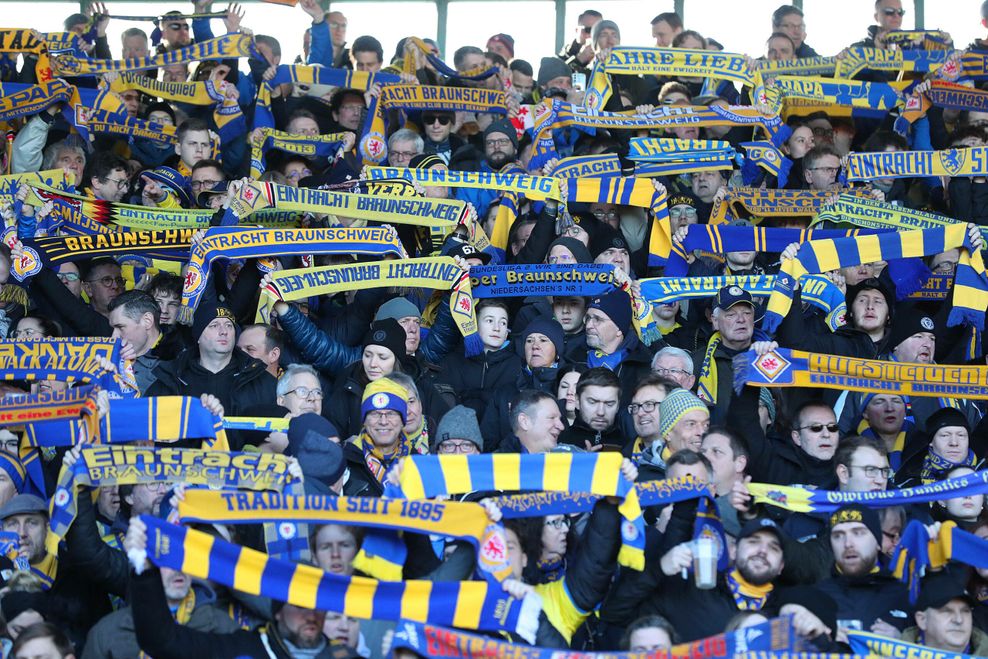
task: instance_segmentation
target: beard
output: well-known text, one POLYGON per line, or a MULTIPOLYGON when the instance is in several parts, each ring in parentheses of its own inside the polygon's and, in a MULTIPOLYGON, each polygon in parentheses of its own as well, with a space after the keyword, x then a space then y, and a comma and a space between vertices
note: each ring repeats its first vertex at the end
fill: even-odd
POLYGON ((514 155, 512 152, 511 154, 500 151, 497 151, 487 156, 488 164, 495 170, 500 170, 505 165, 514 160, 514 155))

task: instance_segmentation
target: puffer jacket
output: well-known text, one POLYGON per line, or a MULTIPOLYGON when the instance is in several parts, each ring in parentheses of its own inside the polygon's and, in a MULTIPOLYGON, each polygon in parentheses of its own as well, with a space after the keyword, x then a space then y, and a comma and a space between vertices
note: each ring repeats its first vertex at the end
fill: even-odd
MULTIPOLYGON (((346 345, 330 336, 314 324, 295 307, 290 307, 288 312, 278 317, 280 324, 298 350, 300 357, 317 369, 333 376, 352 363, 361 359, 362 347, 346 345)), ((427 362, 438 364, 456 344, 459 338, 459 333, 452 319, 448 304, 444 302, 437 305, 437 316, 433 326, 423 338, 416 355, 427 362)))

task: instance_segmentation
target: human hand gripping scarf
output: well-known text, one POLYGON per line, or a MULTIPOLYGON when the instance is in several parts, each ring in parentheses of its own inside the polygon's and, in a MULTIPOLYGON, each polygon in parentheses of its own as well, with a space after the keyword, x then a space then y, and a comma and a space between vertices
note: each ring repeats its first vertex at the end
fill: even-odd
POLYGON ((49 530, 46 544, 50 553, 57 554, 58 546, 76 517, 78 488, 82 486, 94 488, 106 485, 115 485, 162 482, 183 482, 189 484, 237 488, 281 490, 294 479, 288 472, 288 460, 284 455, 240 453, 218 450, 183 449, 167 447, 148 448, 114 445, 83 448, 77 461, 70 467, 63 466, 58 478, 58 485, 50 503, 49 530))
POLYGON ((482 346, 478 333, 469 275, 449 257, 425 258, 350 264, 271 272, 269 285, 262 289, 262 299, 257 309, 260 318, 267 318, 269 304, 277 299, 291 301, 312 296, 354 290, 400 285, 410 287, 451 289, 449 302, 451 315, 463 338, 467 355, 480 354, 482 346))
POLYGON ((400 491, 407 499, 423 499, 442 495, 463 494, 476 491, 501 490, 515 491, 530 490, 578 492, 617 497, 623 499, 618 509, 625 521, 622 525, 622 545, 618 557, 619 564, 638 570, 644 569, 644 523, 634 483, 626 480, 619 470, 624 456, 616 453, 580 454, 559 453, 555 454, 524 454, 413 456, 403 459, 399 482, 400 491))
POLYGON ((388 225, 381 227, 346 227, 299 229, 277 229, 242 227, 211 227, 192 248, 183 286, 182 305, 179 312, 181 320, 191 322, 191 318, 206 287, 212 264, 217 259, 243 259, 285 255, 344 254, 368 254, 380 256, 391 254, 403 259, 406 255, 395 229, 388 225))
POLYGON ((394 620, 408 619, 418 622, 493 632, 506 631, 515 633, 531 643, 535 642, 541 601, 537 595, 529 594, 522 600, 515 599, 498 584, 485 581, 444 582, 420 581, 381 581, 358 576, 346 577, 329 573, 314 567, 273 558, 254 550, 229 543, 208 534, 167 523, 155 517, 145 515, 140 517, 148 527, 147 549, 130 557, 133 564, 142 566, 146 558, 156 565, 182 571, 196 578, 207 579, 248 594, 264 596, 302 608, 334 612, 361 619, 394 620))
POLYGON ((980 251, 974 249, 969 237, 967 224, 958 224, 939 228, 900 232, 886 232, 873 235, 823 240, 813 240, 803 243, 795 258, 784 261, 763 320, 763 331, 773 334, 790 308, 795 285, 801 277, 808 273, 820 273, 862 263, 928 256, 956 248, 960 249, 960 257, 955 276, 953 304, 948 320, 949 326, 965 323, 983 330, 985 310, 988 306, 988 279, 980 251))
POLYGON ((271 492, 220 492, 199 489, 188 491, 178 507, 180 522, 236 524, 291 521, 309 524, 340 524, 358 526, 383 531, 373 537, 393 537, 397 542, 376 543, 372 549, 365 539, 354 565, 365 574, 390 581, 400 581, 407 553, 406 544, 393 532, 402 531, 444 536, 469 542, 478 553, 477 575, 501 582, 510 575, 502 527, 490 521, 483 507, 476 503, 415 501, 369 497, 346 497, 307 495, 297 496, 271 492))

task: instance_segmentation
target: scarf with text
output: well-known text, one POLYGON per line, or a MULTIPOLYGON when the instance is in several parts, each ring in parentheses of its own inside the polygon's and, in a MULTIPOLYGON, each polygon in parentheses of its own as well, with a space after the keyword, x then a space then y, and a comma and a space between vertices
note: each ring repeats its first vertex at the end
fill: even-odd
POLYGON ((629 285, 619 285, 613 277, 614 266, 610 264, 515 264, 503 265, 473 266, 470 270, 472 294, 474 298, 545 296, 554 295, 592 297, 605 294, 617 287, 629 293, 632 309, 633 324, 640 340, 649 345, 661 337, 652 315, 652 306, 647 299, 634 293, 629 285))
POLYGON ((71 383, 79 381, 95 383, 105 390, 121 395, 135 395, 137 388, 131 364, 121 358, 121 340, 102 337, 75 337, 71 338, 48 338, 41 340, 24 340, 12 339, 0 340, 0 372, 5 380, 57 380, 71 383), (115 368, 116 373, 106 371, 101 364, 101 358, 115 368))
POLYGON ((942 50, 947 49, 953 44, 949 34, 940 30, 894 30, 885 34, 885 44, 895 44, 901 47, 907 45, 920 46, 925 50, 942 50))
POLYGON ((795 76, 805 77, 814 76, 832 76, 836 69, 836 56, 817 56, 785 60, 772 60, 764 59, 756 60, 757 67, 764 77, 795 76))
POLYGON ((0 399, 0 426, 38 423, 70 419, 74 420, 82 414, 85 408, 95 412, 92 397, 96 390, 95 384, 71 388, 61 391, 42 392, 37 394, 18 396, 6 396, 0 399))
POLYGON ((399 484, 405 498, 416 499, 489 490, 533 490, 579 492, 623 498, 618 508, 625 521, 622 527, 622 546, 617 557, 620 564, 640 571, 644 566, 644 524, 634 484, 626 480, 619 470, 623 456, 617 453, 595 454, 548 454, 456 456, 412 456, 403 460, 399 484))
POLYGON ((850 47, 843 52, 845 56, 838 60, 835 74, 836 78, 852 78, 866 69, 870 71, 920 73, 935 72, 952 56, 953 52, 945 49, 930 50, 900 49, 889 49, 850 47))
POLYGON ((201 82, 169 82, 159 81, 144 75, 137 75, 121 74, 110 83, 110 90, 117 93, 130 90, 137 90, 151 97, 167 101, 206 106, 221 103, 225 97, 212 80, 201 82))
POLYGON ((808 104, 815 108, 842 107, 876 111, 884 113, 894 109, 902 100, 902 91, 908 83, 884 83, 814 77, 778 76, 768 91, 769 102, 771 107, 779 109, 808 104))
POLYGON ((281 255, 349 254, 394 255, 403 259, 407 256, 394 228, 388 225, 381 227, 346 227, 303 229, 276 229, 241 227, 212 227, 207 229, 202 239, 193 246, 184 281, 180 318, 190 319, 206 287, 213 262, 217 259, 245 259, 281 255))
POLYGON ((879 178, 902 178, 923 177, 988 176, 988 146, 955 148, 939 151, 904 151, 890 152, 850 153, 846 158, 842 174, 847 182, 868 181, 879 178))
POLYGON ((371 195, 295 187, 255 181, 248 181, 230 193, 231 204, 223 219, 223 225, 236 224, 259 210, 270 208, 291 211, 325 213, 355 219, 386 223, 395 223, 447 228, 451 230, 462 223, 466 223, 472 212, 465 201, 371 195))
POLYGON ((942 650, 937 650, 925 645, 911 643, 870 632, 847 630, 848 643, 854 653, 871 657, 915 657, 925 659, 977 659, 975 655, 966 654, 942 650))
POLYGON ((856 504, 871 508, 882 508, 931 502, 988 493, 988 470, 905 489, 861 492, 828 491, 804 487, 762 483, 749 483, 748 487, 756 502, 775 506, 794 512, 831 514, 847 504, 856 504))
POLYGON ((783 189, 787 183, 793 162, 783 155, 781 151, 769 142, 764 141, 741 143, 741 147, 745 150, 746 155, 743 162, 741 170, 744 184, 749 185, 755 184, 760 177, 759 167, 776 178, 778 186, 783 189))
POLYGON ((505 91, 471 87, 435 86, 415 84, 397 84, 382 87, 380 94, 372 98, 367 114, 360 144, 360 155, 365 163, 382 163, 387 155, 386 135, 389 131, 385 119, 385 111, 395 109, 420 111, 428 110, 465 111, 463 112, 506 114, 508 110, 505 91))
POLYGON ((113 257, 132 254, 140 254, 150 258, 169 260, 185 260, 188 256, 194 229, 118 232, 78 236, 57 236, 24 241, 24 255, 11 265, 11 274, 19 281, 24 281, 40 272, 43 267, 55 267, 58 263, 102 257, 113 257))
POLYGON ((685 659, 745 657, 747 653, 757 653, 780 659, 783 654, 775 652, 791 650, 799 641, 789 616, 766 621, 745 629, 726 633, 688 643, 676 644, 669 649, 646 652, 597 652, 561 651, 557 648, 543 648, 510 643, 490 637, 467 633, 459 630, 402 620, 396 627, 391 650, 408 649, 420 656, 466 659, 485 659, 491 657, 511 657, 517 659, 559 659, 563 654, 568 659, 685 659))
POLYGON ((912 520, 907 524, 893 553, 890 564, 894 576, 908 585, 911 604, 915 605, 921 586, 921 580, 928 569, 937 570, 944 568, 951 560, 977 568, 988 568, 988 539, 984 539, 958 528, 955 521, 946 521, 941 524, 937 537, 931 540, 927 529, 919 520, 912 520))
POLYGON ((972 398, 978 400, 988 400, 988 366, 958 366, 906 363, 835 356, 778 348, 759 357, 752 351, 736 355, 734 363, 735 376, 734 380, 735 390, 739 392, 744 385, 776 387, 810 387, 876 393, 892 393, 904 396, 972 398))
POLYGON ((560 159, 552 173, 553 176, 559 178, 576 179, 590 177, 609 177, 622 175, 622 164, 619 157, 615 154, 606 154, 575 156, 560 159))
POLYGON ((647 129, 670 128, 677 126, 690 126, 701 127, 719 125, 762 127, 774 145, 779 146, 786 140, 791 132, 778 116, 765 115, 755 108, 745 106, 713 107, 697 106, 660 106, 646 116, 632 113, 598 111, 570 104, 558 99, 547 99, 535 107, 533 132, 535 145, 529 167, 533 171, 541 167, 550 159, 557 156, 552 131, 569 126, 576 126, 591 134, 598 128, 610 130, 619 129, 647 129))
POLYGON ((938 80, 933 80, 928 90, 923 94, 913 93, 907 96, 905 104, 900 117, 895 121, 895 131, 905 135, 909 125, 926 116, 927 111, 933 106, 947 109, 988 112, 988 92, 971 86, 938 80))
POLYGON ((417 183, 425 187, 445 187, 495 190, 505 192, 514 192, 532 199, 543 200, 549 198, 559 200, 558 177, 548 177, 531 175, 516 171, 488 172, 367 166, 363 171, 364 175, 372 181, 393 179, 402 179, 417 183))
POLYGON ((752 98, 762 99, 765 95, 760 70, 751 71, 747 64, 747 58, 740 54, 678 48, 640 47, 617 46, 609 50, 608 57, 596 62, 588 82, 585 106, 590 109, 599 111, 603 109, 612 94, 610 75, 617 75, 708 78, 728 80, 753 88, 752 98))
MULTIPOLYGON (((949 326, 968 324, 983 330, 985 310, 988 306, 988 279, 981 253, 972 247, 966 224, 955 224, 946 227, 912 231, 894 231, 853 237, 822 240, 811 240, 802 244, 795 258, 783 262, 776 285, 763 321, 763 329, 770 334, 774 333, 791 306, 793 291, 796 282, 807 273, 814 274, 863 263, 909 259, 941 253, 949 249, 959 248, 960 255, 955 274, 952 306, 947 322, 949 326)), ((915 281, 908 290, 917 290, 922 282, 915 281)))
POLYGON ((343 132, 316 136, 302 135, 297 135, 265 127, 260 127, 260 139, 252 142, 250 170, 250 178, 258 180, 266 169, 265 155, 269 149, 276 149, 294 155, 302 156, 307 159, 323 157, 327 158, 335 156, 346 136, 343 132))
POLYGON ((730 170, 742 160, 734 149, 725 141, 676 139, 672 138, 643 138, 637 137, 630 140, 629 145, 628 159, 636 163, 635 174, 639 176, 667 176, 697 172, 730 170))
MULTIPOLYGON (((88 115, 86 122, 87 130, 94 134, 105 134, 125 136, 150 140, 162 144, 178 145, 177 130, 175 126, 135 118, 125 115, 112 114, 104 110, 98 110, 88 115)), ((220 129, 221 135, 225 132, 225 123, 220 129)))
MULTIPOLYGON (((218 492, 198 489, 188 491, 178 507, 180 522, 235 524, 292 521, 310 524, 343 524, 387 531, 404 531, 445 536, 469 542, 478 553, 478 574, 501 581, 510 574, 502 529, 489 520, 483 507, 475 503, 395 500, 366 497, 343 497, 310 495, 296 496, 270 492, 218 492)), ((386 543, 376 544, 387 552, 375 553, 365 543, 358 555, 357 568, 369 575, 389 581, 400 581, 407 552, 403 541, 394 544, 386 543)))
MULTIPOLYGON (((437 56, 426 42, 417 37, 409 37, 404 44, 406 49, 416 49, 425 56, 427 60, 440 74, 449 78, 474 81, 482 81, 499 72, 499 67, 495 66, 478 68, 461 72, 450 66, 437 56)), ((414 69, 406 58, 404 72, 414 74, 414 69)))
MULTIPOLYGON (((832 198, 833 193, 822 191, 756 188, 752 187, 739 187, 730 189, 719 206, 713 208, 709 223, 713 225, 726 223, 734 219, 746 217, 745 213, 761 218, 772 217, 813 216, 832 198)), ((844 194, 854 195, 853 191, 844 194)), ((860 196, 864 193, 856 193, 860 196)))
POLYGON ((178 570, 197 578, 206 579, 252 595, 260 595, 302 608, 335 612, 362 619, 398 620, 404 619, 485 631, 510 631, 534 643, 541 601, 530 594, 522 600, 514 599, 498 585, 485 581, 442 582, 420 581, 381 581, 357 576, 345 577, 329 573, 314 567, 271 558, 260 552, 226 542, 208 534, 167 523, 155 517, 143 515, 141 519, 149 526, 146 558, 156 565, 178 570))
POLYGON ((256 51, 253 41, 253 36, 241 33, 234 33, 151 56, 114 60, 85 59, 69 54, 56 55, 52 57, 52 69, 57 75, 73 77, 78 76, 93 76, 111 72, 128 72, 162 68, 170 65, 205 60, 238 59, 242 57, 252 57, 263 59, 256 51))
POLYGON ((271 283, 263 289, 259 313, 264 318, 265 311, 272 298, 288 301, 337 292, 391 286, 397 284, 408 287, 451 290, 449 304, 452 317, 463 337, 467 356, 481 353, 482 345, 477 330, 477 326, 469 276, 449 257, 424 258, 330 266, 280 271, 271 273, 271 283))
POLYGON ((255 105, 254 127, 275 128, 275 120, 271 108, 271 97, 272 89, 282 84, 311 85, 321 85, 366 91, 372 88, 375 84, 386 85, 400 82, 399 76, 381 72, 373 73, 317 66, 295 65, 280 64, 277 68, 275 75, 271 80, 262 82, 259 87, 255 105))
MULTIPOLYGON (((501 510, 505 519, 540 517, 553 514, 572 514, 590 512, 601 496, 583 492, 541 491, 496 496, 490 498, 501 510)), ((640 506, 644 507, 661 506, 687 500, 711 496, 707 486, 688 475, 678 479, 667 479, 639 482, 635 484, 640 506)))
POLYGON ((58 545, 77 516, 78 487, 96 488, 107 485, 172 482, 218 487, 281 490, 292 478, 288 472, 288 459, 280 454, 246 453, 161 447, 143 448, 114 445, 83 448, 77 461, 70 467, 63 467, 59 475, 55 493, 50 504, 50 527, 46 543, 50 553, 57 553, 58 545))
MULTIPOLYGON (((738 286, 755 297, 769 297, 775 285, 776 279, 775 275, 726 275, 722 276, 690 277, 663 277, 639 280, 641 287, 642 296, 654 305, 667 305, 681 300, 702 299, 716 296, 720 289, 729 286, 738 286)), ((844 293, 827 277, 820 275, 808 275, 801 280, 801 297, 803 301, 825 313, 825 321, 832 332, 845 325, 846 305, 844 293)))

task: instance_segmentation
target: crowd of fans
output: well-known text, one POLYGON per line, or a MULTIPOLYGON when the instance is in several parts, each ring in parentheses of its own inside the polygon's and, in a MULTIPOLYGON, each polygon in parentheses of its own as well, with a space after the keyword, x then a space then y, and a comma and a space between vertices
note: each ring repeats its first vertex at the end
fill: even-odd
MULTIPOLYGON (((276 302, 270 324, 255 323, 258 289, 267 281, 254 260, 218 265, 191 325, 181 324, 182 264, 141 276, 110 257, 71 261, 43 270, 24 287, 9 274, 25 247, 10 235, 0 249, 0 336, 23 340, 112 336, 122 340, 142 396, 192 396, 218 415, 291 419, 287 430, 230 432, 231 449, 293 456, 308 494, 379 497, 403 457, 419 454, 458 455, 618 451, 627 458, 622 472, 640 481, 693 477, 710 488, 726 533, 731 566, 704 590, 683 572, 694 564, 696 499, 646 510, 645 570, 617 566, 621 521, 612 502, 599 501, 592 513, 503 520, 513 579, 523 591, 562 581, 566 598, 545 599, 537 645, 586 650, 655 651, 790 614, 815 652, 849 652, 846 631, 861 630, 951 653, 988 657, 988 570, 955 562, 924 577, 917 601, 891 572, 890 559, 908 522, 919 519, 934 537, 944 521, 988 539, 985 494, 897 507, 845 506, 838 514, 798 513, 753 503, 749 481, 853 492, 906 488, 973 473, 984 465, 988 432, 981 401, 826 390, 732 387, 734 356, 782 347, 852 357, 932 364, 965 363, 970 327, 946 327, 949 303, 900 301, 884 261, 826 273, 846 295, 847 324, 831 332, 818 309, 795 302, 772 341, 759 330, 764 302, 734 285, 709 298, 654 306, 662 338, 647 345, 635 333, 628 290, 599 295, 484 299, 475 306, 483 353, 469 357, 451 320, 429 300, 449 293, 393 287, 351 291, 303 303, 276 302)), ((36 569, 57 558, 60 568, 51 584, 2 557, 3 657, 382 657, 388 654, 394 622, 353 618, 255 597, 166 568, 134 572, 126 555, 148 541, 139 514, 158 515, 173 495, 173 482, 103 487, 79 498, 79 513, 56 557, 48 554, 49 502, 25 479, 25 429, 0 426, 0 521, 19 536, 19 553, 36 569)), ((304 35, 305 64, 373 73, 395 71, 407 82, 500 88, 511 95, 509 117, 442 110, 414 111, 387 137, 387 164, 398 167, 489 172, 530 162, 533 136, 514 120, 530 105, 555 98, 582 106, 593 63, 621 43, 622 17, 588 10, 579 15, 573 41, 535 64, 514 58, 513 37, 497 33, 483 46, 462 47, 446 59, 458 72, 501 67, 480 83, 445 75, 403 42, 386 62, 385 45, 369 34, 354 37, 344 13, 299 0, 312 22, 304 35)), ((88 143, 73 133, 58 104, 15 123, 7 170, 13 174, 62 168, 73 173, 79 195, 158 208, 223 208, 230 183, 247 175, 252 132, 218 138, 211 108, 156 99, 133 90, 119 93, 128 115, 178 128, 175 148, 149 138, 99 134, 88 143)), ((609 204, 521 200, 506 246, 507 264, 613 263, 631 283, 663 273, 647 263, 652 219, 645 209, 609 204)), ((932 109, 907 138, 891 131, 896 113, 862 119, 840 110, 787 118, 792 133, 781 150, 793 163, 786 188, 837 192, 843 159, 849 152, 988 146, 988 112, 932 109)), ((277 128, 296 135, 351 134, 335 157, 308 157, 272 150, 262 180, 299 187, 338 186, 361 178, 359 146, 368 105, 380 91, 285 83, 272 89, 270 104, 277 128)), ((876 179, 863 185, 876 200, 988 225, 988 180, 959 178, 876 179)), ((71 15, 64 28, 85 38, 93 58, 141 57, 213 38, 209 19, 165 13, 153 38, 137 27, 125 31, 120 45, 106 41, 107 9, 96 4, 91 15, 71 15)), ((212 80, 252 123, 258 90, 283 62, 278 40, 256 33, 257 59, 175 64, 146 74, 164 81, 212 80)), ((748 92, 723 81, 712 95, 701 95, 704 79, 618 75, 607 109, 649 112, 653 107, 749 104, 748 92)), ((712 210, 738 182, 738 172, 710 171, 660 178, 677 242, 690 225, 708 223, 712 210)), ((405 579, 467 580, 474 565, 457 561, 456 544, 409 533, 405 579)), ((365 529, 328 523, 309 528, 312 563, 333 575, 352 576, 365 529)), ((766 60, 813 57, 801 9, 785 4, 765 18, 766 60)), ((690 255, 690 276, 772 274, 780 267, 780 254, 730 251, 690 255)), ((454 234, 442 241, 404 226, 399 233, 410 256, 449 255, 466 270, 492 261, 454 234)), ((556 137, 559 156, 626 152, 632 131, 569 132, 556 137)), ((656 47, 733 50, 690 28, 674 13, 661 13, 651 23, 656 47)), ((429 187, 425 195, 468 200, 490 235, 502 196, 495 190, 429 187)), ((901 0, 879 0, 862 46, 884 49, 886 35, 902 26, 901 0)), ((750 141, 752 128, 712 127, 639 132, 644 136, 750 141)), ((50 497, 60 469, 79 449, 38 449, 50 497)), ((8 204, 7 226, 32 217, 41 236, 48 207, 8 204)), ((0 384, 8 396, 68 389, 63 381, 0 384)), ((2 69, 7 81, 35 82, 34 55, 2 69)), ((926 259, 932 273, 953 274, 960 257, 956 248, 926 259)), ((230 33, 241 31, 242 10, 232 6, 221 20, 230 33)), ((311 226, 355 225, 352 218, 309 216, 311 226)), ((235 543, 258 544, 242 527, 230 528, 235 543)), ((319 264, 349 263, 354 257, 316 257, 319 264)), ((72 84, 95 87, 99 77, 79 77, 72 84)), ((532 174, 552 175, 556 159, 532 174)))

